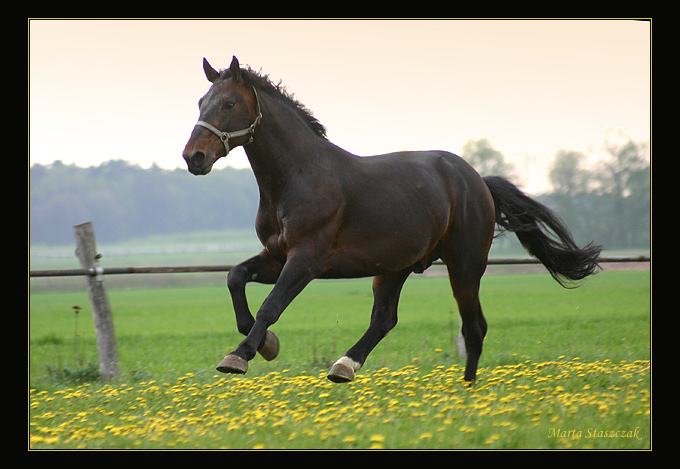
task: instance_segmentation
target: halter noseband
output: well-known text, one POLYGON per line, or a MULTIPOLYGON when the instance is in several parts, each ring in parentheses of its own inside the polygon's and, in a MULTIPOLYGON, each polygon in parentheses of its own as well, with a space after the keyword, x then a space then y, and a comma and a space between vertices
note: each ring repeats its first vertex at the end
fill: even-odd
POLYGON ((230 132, 221 131, 215 127, 208 123, 200 120, 196 123, 197 126, 201 126, 213 132, 223 143, 227 154, 230 152, 231 148, 229 144, 229 139, 243 136, 250 135, 250 140, 243 145, 246 145, 253 141, 253 135, 255 128, 259 123, 262 117, 258 95, 254 87, 252 88, 255 95, 257 115, 252 125, 246 129, 230 132))

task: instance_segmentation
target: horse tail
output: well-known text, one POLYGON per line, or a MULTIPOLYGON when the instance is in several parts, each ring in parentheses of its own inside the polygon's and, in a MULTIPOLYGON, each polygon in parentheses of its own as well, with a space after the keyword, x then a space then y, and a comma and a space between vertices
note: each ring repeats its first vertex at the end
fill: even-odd
POLYGON ((503 177, 491 176, 483 178, 494 200, 496 216, 496 223, 503 231, 507 230, 515 233, 525 249, 542 263, 558 283, 566 288, 571 288, 568 282, 581 280, 590 275, 596 273, 599 268, 597 261, 602 250, 601 246, 591 243, 580 249, 574 241, 570 232, 564 224, 550 209, 529 197, 503 177))

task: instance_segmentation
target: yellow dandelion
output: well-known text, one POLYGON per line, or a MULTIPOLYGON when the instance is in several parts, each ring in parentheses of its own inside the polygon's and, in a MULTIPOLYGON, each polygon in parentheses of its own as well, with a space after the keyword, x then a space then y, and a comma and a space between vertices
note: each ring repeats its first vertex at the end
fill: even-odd
POLYGON ((492 434, 486 439, 484 443, 487 445, 491 445, 492 444, 500 439, 500 436, 497 434, 492 434))

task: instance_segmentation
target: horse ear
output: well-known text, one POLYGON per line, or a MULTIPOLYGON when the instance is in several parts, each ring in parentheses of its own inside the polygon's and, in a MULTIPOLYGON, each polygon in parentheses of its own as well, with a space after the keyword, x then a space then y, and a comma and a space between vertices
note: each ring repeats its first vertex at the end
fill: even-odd
POLYGON ((234 56, 233 55, 232 61, 230 65, 230 69, 231 77, 237 81, 241 83, 242 79, 240 65, 238 59, 234 56))
POLYGON ((204 57, 203 59, 203 68, 207 79, 211 82, 215 82, 219 77, 219 72, 216 71, 208 62, 204 57))

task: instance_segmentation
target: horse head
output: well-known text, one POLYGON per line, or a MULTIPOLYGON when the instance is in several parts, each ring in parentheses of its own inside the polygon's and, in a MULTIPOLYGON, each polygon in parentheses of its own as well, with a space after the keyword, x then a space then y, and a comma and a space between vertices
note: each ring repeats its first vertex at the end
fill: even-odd
POLYGON ((217 160, 226 155, 235 147, 248 144, 252 141, 253 133, 261 118, 259 103, 256 91, 248 82, 241 70, 238 59, 234 56, 229 69, 218 73, 204 57, 203 66, 206 77, 212 84, 209 90, 199 101, 199 118, 182 153, 191 174, 202 175, 208 174, 217 160))

